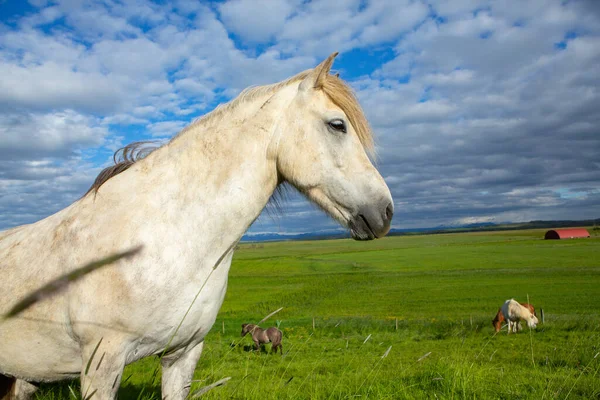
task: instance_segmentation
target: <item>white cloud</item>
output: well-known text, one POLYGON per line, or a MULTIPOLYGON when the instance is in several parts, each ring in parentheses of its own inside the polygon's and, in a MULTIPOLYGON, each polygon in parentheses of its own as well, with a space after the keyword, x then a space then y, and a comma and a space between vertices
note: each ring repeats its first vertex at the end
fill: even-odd
POLYGON ((251 0, 230 0, 219 5, 218 8, 221 18, 228 30, 239 36, 244 42, 268 42, 284 27, 286 20, 294 10, 300 3, 300 1, 278 0, 272 0, 266 3, 262 3, 251 0))
POLYGON ((0 64, 0 104, 5 108, 28 108, 43 111, 57 109, 72 108, 89 112, 108 112, 118 109, 124 97, 121 86, 117 82, 97 73, 79 73, 52 62, 47 62, 40 66, 24 67, 8 64, 0 64))
POLYGON ((303 4, 294 15, 288 19, 278 38, 279 43, 275 46, 286 54, 314 54, 320 57, 325 56, 334 51, 343 51, 397 40, 398 36, 409 31, 423 21, 428 13, 428 7, 420 1, 402 0, 379 1, 363 3, 357 0, 335 1, 314 1, 303 4))
POLYGON ((74 201, 82 195, 92 182, 99 169, 83 162, 79 159, 74 158, 60 165, 54 164, 43 166, 21 165, 0 160, 0 222, 0 226, 7 227, 33 222, 54 213, 74 201), (6 175, 7 170, 11 175, 6 175))
POLYGON ((206 99, 206 100, 211 101, 214 96, 214 88, 199 80, 191 78, 184 78, 178 80, 174 82, 174 87, 178 90, 184 93, 191 94, 199 95, 206 99))
POLYGON ((85 159, 83 154, 92 147, 98 154, 98 147, 107 144, 108 130, 100 125, 96 118, 83 115, 71 110, 45 114, 35 113, 0 113, 0 226, 6 227, 37 220, 57 211, 78 198, 82 194, 100 168, 85 159))
MULTIPOLYGON (((96 64, 90 66, 90 69, 110 71, 110 74, 121 75, 129 77, 142 76, 148 79, 164 79, 167 71, 176 66, 181 60, 181 58, 171 53, 168 49, 145 37, 140 37, 124 40, 104 40, 96 43, 91 50, 88 61, 96 64)), ((84 68, 88 65, 83 64, 84 68)))
POLYGON ((453 223, 456 225, 479 224, 482 223, 491 223, 498 222, 494 216, 479 216, 475 217, 466 217, 460 218, 453 223))
POLYGON ((4 159, 23 156, 25 159, 30 153, 34 157, 41 155, 46 156, 69 156, 77 149, 85 147, 96 147, 102 144, 109 131, 99 125, 93 118, 82 115, 70 110, 49 114, 16 113, 10 114, 0 114, 0 152, 4 159))
POLYGON ((403 33, 410 31, 417 24, 425 19, 429 12, 427 5, 419 1, 410 1, 400 2, 396 1, 386 2, 381 1, 379 2, 371 2, 364 11, 365 19, 369 21, 367 26, 365 26, 359 36, 359 41, 362 46, 397 40, 398 36, 403 33))
POLYGON ((115 11, 127 10, 132 4, 127 7, 114 8, 106 7, 103 3, 81 2, 74 2, 66 0, 60 2, 60 7, 65 13, 68 24, 76 29, 79 36, 86 40, 96 40, 100 38, 104 38, 111 39, 123 35, 138 36, 142 34, 143 30, 129 23, 126 17, 120 15, 116 15, 115 11))
POLYGON ((185 127, 188 123, 184 121, 161 121, 163 122, 158 122, 147 125, 146 127, 153 137, 172 137, 185 127))
POLYGON ((102 119, 102 123, 106 125, 112 124, 121 125, 129 125, 146 124, 148 123, 148 119, 136 117, 130 114, 118 113, 120 114, 114 114, 106 117, 102 119))

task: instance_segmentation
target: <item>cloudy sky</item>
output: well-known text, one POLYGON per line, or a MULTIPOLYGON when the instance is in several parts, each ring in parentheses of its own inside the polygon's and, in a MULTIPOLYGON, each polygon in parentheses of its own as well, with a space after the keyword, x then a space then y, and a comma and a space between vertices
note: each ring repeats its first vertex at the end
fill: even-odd
MULTIPOLYGON (((388 0, 285 0, 175 1, 170 3, 141 0, 101 1, 69 0, 0 0, 0 229, 33 222, 62 209, 84 193, 102 167, 107 166, 115 149, 134 140, 169 138, 195 118, 236 96, 244 87, 279 81, 315 65, 333 51, 341 51, 334 66, 356 91, 375 132, 378 145, 378 167, 391 189, 396 208, 394 228, 411 228, 485 221, 526 221, 536 219, 579 219, 600 217, 600 1, 590 0, 388 0)), ((298 233, 335 228, 336 224, 297 195, 292 195, 285 205, 283 216, 262 215, 250 232, 298 233)))

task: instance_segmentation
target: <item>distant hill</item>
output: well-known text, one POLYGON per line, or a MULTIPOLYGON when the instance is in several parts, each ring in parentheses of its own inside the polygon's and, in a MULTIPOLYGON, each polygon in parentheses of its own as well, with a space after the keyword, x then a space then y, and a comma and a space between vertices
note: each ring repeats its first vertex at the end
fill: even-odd
MULTIPOLYGON (((569 220, 540 221, 493 223, 489 222, 460 225, 443 225, 435 227, 425 228, 401 229, 391 229, 388 235, 392 236, 416 234, 431 234, 461 232, 488 231, 532 229, 547 229, 569 227, 591 226, 600 225, 600 218, 596 219, 584 220, 577 221, 569 220)), ((349 238, 350 235, 348 231, 341 229, 295 234, 266 233, 256 234, 248 234, 243 236, 242 242, 284 241, 291 240, 313 240, 334 239, 349 238)))
POLYGON ((300 240, 317 240, 328 239, 345 238, 350 237, 348 232, 341 229, 335 230, 294 234, 262 233, 260 234, 247 234, 242 237, 242 242, 250 242, 273 241, 300 240))
MULTIPOLYGON (((513 230, 536 229, 548 229, 570 227, 576 227, 600 225, 600 218, 596 219, 584 220, 556 220, 544 221, 538 220, 526 222, 508 222, 496 224, 494 223, 478 223, 459 226, 440 226, 436 228, 428 228, 423 232, 418 233, 429 233, 433 234, 438 233, 466 232, 481 231, 494 231, 513 230)), ((406 234, 404 233, 400 233, 390 232, 391 235, 400 234, 406 234)))

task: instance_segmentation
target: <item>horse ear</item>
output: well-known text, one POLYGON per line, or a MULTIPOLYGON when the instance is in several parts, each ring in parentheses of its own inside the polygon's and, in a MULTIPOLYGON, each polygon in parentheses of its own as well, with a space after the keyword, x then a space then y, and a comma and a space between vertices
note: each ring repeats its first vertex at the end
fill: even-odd
POLYGON ((318 89, 322 87, 326 78, 329 73, 334 61, 335 57, 340 53, 334 52, 325 60, 315 67, 307 77, 303 80, 299 86, 300 90, 305 90, 313 88, 318 89))

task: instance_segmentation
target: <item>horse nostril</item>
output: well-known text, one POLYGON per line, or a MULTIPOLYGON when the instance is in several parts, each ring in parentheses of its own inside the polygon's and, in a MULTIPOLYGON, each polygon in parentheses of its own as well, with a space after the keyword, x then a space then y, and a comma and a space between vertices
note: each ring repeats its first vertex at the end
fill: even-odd
POLYGON ((393 206, 390 202, 386 208, 386 217, 388 221, 392 219, 393 213, 393 206))

